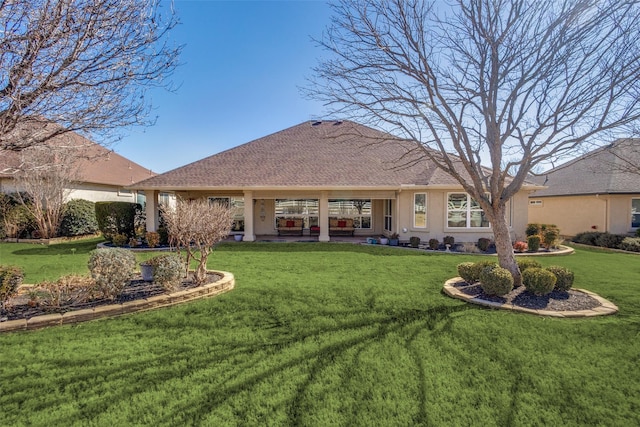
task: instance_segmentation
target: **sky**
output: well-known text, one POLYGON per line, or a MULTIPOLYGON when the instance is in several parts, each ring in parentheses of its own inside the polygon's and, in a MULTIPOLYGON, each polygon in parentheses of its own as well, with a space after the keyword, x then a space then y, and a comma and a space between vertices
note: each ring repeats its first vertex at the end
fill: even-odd
POLYGON ((331 12, 326 1, 261 1, 175 0, 174 6, 181 24, 173 30, 170 36, 172 42, 184 46, 180 60, 182 64, 171 77, 176 89, 172 93, 158 87, 150 92, 153 107, 152 116, 157 117, 155 126, 130 129, 123 139, 113 146, 115 152, 159 174, 306 121, 323 118, 323 107, 319 102, 306 99, 299 90, 313 74, 313 68, 324 53, 311 39, 320 37, 330 22, 331 12))

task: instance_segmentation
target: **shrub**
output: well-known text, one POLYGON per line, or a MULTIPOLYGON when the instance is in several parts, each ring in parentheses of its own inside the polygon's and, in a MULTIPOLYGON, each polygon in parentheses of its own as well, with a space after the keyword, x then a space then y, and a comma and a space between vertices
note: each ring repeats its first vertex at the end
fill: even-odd
POLYGON ((544 245, 547 249, 550 249, 556 246, 559 236, 559 230, 556 228, 547 228, 543 233, 542 238, 544 245))
POLYGON ((181 283, 182 271, 184 264, 182 258, 177 254, 163 254, 150 259, 148 263, 154 267, 153 272, 153 281, 163 287, 166 291, 171 292, 179 288, 181 283))
POLYGON ((95 203, 87 200, 79 199, 73 199, 66 203, 63 210, 59 231, 61 236, 76 236, 96 233, 98 230, 98 225, 95 212, 95 203))
POLYGON ((455 238, 452 236, 445 236, 443 239, 443 243, 446 245, 450 245, 451 249, 454 246, 455 242, 455 238))
POLYGON ((537 261, 531 258, 522 258, 518 257, 516 260, 518 266, 520 271, 522 272, 527 269, 530 268, 542 268, 542 265, 537 261))
POLYGON ((591 231, 579 233, 573 238, 573 242, 588 245, 597 246, 596 240, 603 232, 598 232, 591 231))
POLYGON ((539 235, 541 230, 541 224, 531 223, 526 225, 525 233, 527 237, 532 236, 539 235))
POLYGON ((509 271, 503 268, 495 266, 488 266, 484 268, 480 274, 481 287, 486 294, 502 296, 510 292, 513 288, 513 284, 514 282, 513 277, 509 271))
POLYGON ((18 288, 22 283, 24 277, 24 273, 19 267, 11 266, 0 266, 0 304, 3 308, 7 300, 15 294, 18 288))
POLYGON ((92 251, 88 262, 88 266, 92 277, 95 281, 100 291, 105 298, 114 299, 120 295, 124 288, 128 285, 136 263, 134 254, 129 250, 117 248, 111 249, 100 249, 92 251))
POLYGON ((550 266, 545 269, 553 273, 557 280, 556 279, 555 289, 561 291, 568 291, 572 287, 574 280, 574 273, 566 268, 559 266, 550 266))
POLYGON ((39 284, 36 292, 38 300, 45 307, 55 308, 84 303, 90 300, 95 296, 96 290, 96 283, 92 278, 78 275, 68 275, 60 278, 55 282, 50 282, 46 281, 39 284))
POLYGON ((477 274, 476 263, 470 262, 465 262, 458 264, 457 269, 459 275, 463 280, 469 284, 472 284, 478 281, 479 278, 477 274))
POLYGON ((528 251, 532 252, 536 252, 539 250, 540 246, 540 237, 536 235, 532 236, 528 236, 527 241, 528 251))
POLYGON ((154 248, 158 246, 160 242, 160 234, 157 232, 146 232, 145 237, 145 239, 149 248, 154 248))
POLYGON ((620 249, 628 251, 636 252, 640 252, 640 238, 636 238, 628 237, 622 241, 620 245, 620 249))
POLYGON ((520 241, 516 241, 513 246, 513 247, 516 252, 523 252, 527 250, 528 248, 528 246, 526 242, 520 241))
POLYGON ((159 236, 159 244, 162 245, 168 245, 169 243, 169 235, 168 231, 166 227, 159 227, 157 231, 157 232, 159 236))
POLYGON ((95 202, 95 208, 96 218, 99 229, 103 234, 107 240, 112 240, 113 236, 117 234, 123 234, 128 237, 135 237, 136 216, 142 209, 141 205, 136 203, 124 202, 95 202))
POLYGON ((607 232, 603 232, 598 235, 595 239, 595 245, 597 246, 616 249, 620 247, 620 245, 626 236, 612 234, 607 232))
POLYGON ((113 235, 111 239, 113 244, 116 246, 121 247, 127 245, 129 241, 129 239, 126 235, 121 233, 116 233, 118 234, 113 235))
POLYGON ((479 238, 477 244, 477 246, 480 251, 485 252, 489 249, 490 241, 491 243, 490 239, 486 238, 479 238))
POLYGON ((637 237, 640 237, 640 228, 638 228, 635 233, 636 238, 637 237))
POLYGON ((428 244, 429 248, 433 250, 437 250, 439 247, 439 243, 438 239, 434 238, 430 238, 432 239, 429 239, 428 244))
POLYGON ((541 296, 549 293, 553 290, 557 280, 555 275, 550 271, 540 268, 529 268, 522 272, 522 281, 527 290, 531 292, 535 295, 541 296))
POLYGON ((479 248, 478 249, 477 244, 470 242, 465 242, 457 245, 456 249, 466 253, 479 253, 481 252, 479 248))
POLYGON ((420 238, 416 236, 412 236, 411 238, 410 236, 410 246, 414 248, 418 248, 420 243, 420 238))

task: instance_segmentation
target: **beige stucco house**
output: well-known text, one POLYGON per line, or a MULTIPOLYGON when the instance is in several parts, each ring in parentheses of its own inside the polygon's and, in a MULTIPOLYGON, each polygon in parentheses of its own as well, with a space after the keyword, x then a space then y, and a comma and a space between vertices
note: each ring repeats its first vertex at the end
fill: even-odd
MULTIPOLYGON (((158 226, 158 193, 170 192, 187 199, 207 197, 211 200, 223 200, 237 208, 236 231, 242 233, 244 241, 255 241, 257 236, 274 236, 286 226, 304 236, 317 235, 319 241, 329 241, 335 233, 349 231, 356 236, 377 236, 398 233, 401 241, 416 236, 424 240, 435 238, 441 241, 445 235, 454 236, 457 242, 474 242, 481 237, 492 237, 492 228, 481 210, 454 179, 428 162, 415 158, 416 144, 401 142, 387 134, 349 121, 316 121, 303 123, 140 182, 131 187, 145 192, 147 196, 147 230, 155 230, 158 226)), ((509 203, 509 221, 513 238, 523 236, 527 221, 528 192, 537 186, 527 184, 509 203)))
MULTIPOLYGON (((68 188, 67 199, 83 199, 95 202, 102 201, 119 201, 144 203, 144 194, 126 187, 136 182, 156 175, 154 172, 106 148, 87 139, 76 133, 70 132, 63 135, 54 137, 48 144, 73 147, 74 153, 72 162, 64 167, 72 168, 77 172, 76 179, 68 188)), ((14 177, 17 171, 21 166, 23 153, 11 151, 0 151, 0 192, 11 193, 18 190, 14 177)))
POLYGON ((605 147, 600 148, 549 171, 538 178, 547 188, 532 193, 529 200, 529 221, 537 223, 557 224, 562 235, 572 236, 585 231, 604 231, 616 234, 625 234, 633 232, 640 227, 640 139, 620 139, 605 147))

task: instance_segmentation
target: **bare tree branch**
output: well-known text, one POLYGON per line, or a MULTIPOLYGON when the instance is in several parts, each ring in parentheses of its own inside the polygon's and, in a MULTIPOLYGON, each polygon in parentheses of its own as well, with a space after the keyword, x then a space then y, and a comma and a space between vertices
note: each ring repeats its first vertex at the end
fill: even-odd
POLYGON ((134 125, 149 125, 154 121, 148 118, 151 106, 145 96, 147 88, 159 86, 169 87, 166 79, 175 69, 181 48, 170 46, 167 40, 168 32, 178 24, 172 13, 163 11, 158 0, 14 0, 0 3, 0 150, 21 150, 29 146, 41 144, 53 137, 68 132, 78 132, 95 140, 116 138, 123 127, 134 125), (50 123, 60 124, 56 128, 48 127, 50 123))

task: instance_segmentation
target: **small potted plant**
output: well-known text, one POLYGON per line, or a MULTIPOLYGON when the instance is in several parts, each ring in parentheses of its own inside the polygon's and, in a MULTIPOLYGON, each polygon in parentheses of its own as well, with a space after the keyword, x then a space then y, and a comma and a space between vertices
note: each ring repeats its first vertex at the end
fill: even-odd
POLYGON ((420 243, 420 238, 416 236, 412 236, 411 238, 410 236, 410 246, 413 248, 418 248, 420 243))
POLYGON ((383 245, 387 245, 388 243, 388 238, 384 235, 379 238, 379 241, 382 246, 383 245))
POLYGON ((389 245, 392 246, 398 246, 399 244, 399 234, 397 233, 392 233, 389 238, 389 245))
POLYGON ((432 238, 428 240, 428 245, 431 250, 438 250, 440 242, 436 238, 432 238))
POLYGON ((153 264, 149 261, 145 261, 139 264, 142 277, 143 280, 147 282, 152 282, 153 280, 153 276, 154 268, 153 264))

